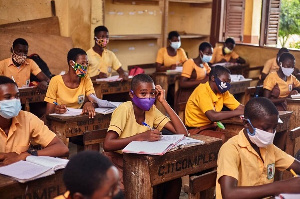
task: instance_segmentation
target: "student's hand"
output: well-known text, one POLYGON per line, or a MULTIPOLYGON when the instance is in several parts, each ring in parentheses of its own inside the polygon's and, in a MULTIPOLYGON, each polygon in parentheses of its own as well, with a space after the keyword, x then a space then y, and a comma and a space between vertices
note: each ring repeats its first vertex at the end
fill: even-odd
POLYGON ((128 74, 125 72, 122 74, 118 76, 121 78, 122 78, 122 80, 126 81, 130 78, 128 78, 128 74))
POLYGON ((146 131, 145 132, 140 134, 142 142, 143 141, 156 141, 160 140, 160 136, 161 138, 159 130, 155 129, 154 130, 150 130, 146 131))
POLYGON ((96 113, 95 114, 95 109, 92 103, 90 102, 86 102, 83 107, 82 112, 82 114, 88 114, 89 116, 89 118, 94 118, 94 117, 96 113))
POLYGON ((171 65, 170 69, 173 70, 175 70, 177 66, 178 65, 174 64, 172 65, 171 65))
POLYGON ((221 63, 227 62, 227 59, 226 61, 223 57, 223 59, 218 62, 221 63))
POLYGON ((278 84, 276 84, 273 88, 271 92, 271 97, 275 98, 279 98, 280 92, 280 90, 278 84))
POLYGON ((297 90, 292 90, 289 95, 288 97, 291 98, 291 95, 295 95, 299 93, 298 92, 297 90))
POLYGON ((42 91, 46 91, 48 87, 48 83, 46 81, 42 81, 38 83, 37 88, 42 91))
POLYGON ((20 154, 18 154, 14 152, 10 152, 8 153, 4 153, 0 154, 0 160, 4 161, 3 162, 3 165, 7 165, 17 162, 21 160, 26 160, 26 157, 30 155, 29 153, 25 152, 24 152, 20 154))
POLYGON ((161 103, 164 101, 165 101, 165 90, 163 89, 162 88, 160 85, 156 85, 155 87, 157 94, 156 96, 158 101, 161 103))
POLYGON ((67 110, 67 108, 65 104, 60 104, 62 105, 56 105, 55 108, 55 113, 60 114, 62 114, 66 112, 67 110))
POLYGON ((102 72, 100 72, 98 76, 98 78, 101 78, 99 79, 103 78, 107 78, 107 74, 102 72))

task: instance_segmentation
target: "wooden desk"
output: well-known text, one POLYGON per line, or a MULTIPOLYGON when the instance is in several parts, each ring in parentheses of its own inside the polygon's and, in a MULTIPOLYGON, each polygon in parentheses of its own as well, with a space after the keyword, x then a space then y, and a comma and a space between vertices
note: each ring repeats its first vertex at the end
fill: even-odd
MULTIPOLYGON (((300 115, 300 99, 287 99, 287 107, 288 111, 292 111, 293 112, 290 119, 290 130, 296 128, 300 126, 300 119, 299 121, 300 115)), ((300 148, 300 139, 298 138, 296 138, 295 140, 294 155, 300 148)))
POLYGON ((250 81, 251 83, 252 79, 246 79, 244 80, 231 82, 230 85, 231 83, 231 87, 229 91, 232 94, 237 94, 244 93, 244 95, 246 90, 250 85, 250 81))
POLYGON ((49 126, 52 131, 56 133, 59 138, 66 144, 68 143, 68 142, 67 138, 76 136, 81 135, 83 135, 84 132, 89 131, 100 129, 107 129, 109 125, 111 116, 111 114, 109 114, 105 115, 97 113, 94 118, 88 118, 88 115, 70 116, 48 115, 47 114, 47 119, 49 122, 49 126))
POLYGON ((20 96, 20 98, 21 104, 25 104, 25 109, 26 111, 30 111, 29 104, 30 103, 43 102, 46 94, 46 91, 41 91, 36 87, 30 87, 26 88, 19 88, 20 96))
MULTIPOLYGON (((245 63, 246 64, 235 63, 231 63, 229 62, 225 64, 224 67, 228 68, 230 70, 231 74, 240 74, 244 76, 244 77, 248 77, 249 75, 248 76, 249 70, 248 72, 249 66, 249 64, 245 63)), ((217 65, 216 63, 215 65, 217 65)))
POLYGON ((93 81, 93 85, 95 90, 96 96, 101 99, 103 99, 103 95, 113 94, 124 93, 129 92, 131 87, 131 79, 127 80, 129 81, 116 81, 112 82, 98 81, 93 81))
POLYGON ((0 197, 3 199, 48 199, 53 198, 64 193, 66 190, 65 186, 63 182, 63 170, 57 170, 54 175, 49 176, 32 181, 25 183, 20 183, 12 178, 2 175, 0 175, 0 197))
POLYGON ((164 182, 179 178, 186 175, 197 173, 204 170, 217 167, 217 158, 218 152, 222 144, 221 140, 216 138, 200 135, 196 135, 192 137, 205 141, 205 144, 202 145, 186 146, 180 149, 168 152, 162 156, 157 156, 133 154, 124 154, 124 176, 123 174, 125 189, 125 199, 149 199, 153 198, 153 186, 160 184, 164 182))

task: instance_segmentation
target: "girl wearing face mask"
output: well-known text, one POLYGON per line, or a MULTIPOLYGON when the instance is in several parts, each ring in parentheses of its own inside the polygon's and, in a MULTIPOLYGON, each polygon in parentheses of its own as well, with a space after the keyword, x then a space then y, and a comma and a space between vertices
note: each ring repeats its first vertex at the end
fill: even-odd
POLYGON ((156 71, 159 72, 165 72, 166 70, 175 69, 177 65, 178 66, 182 66, 182 65, 186 60, 187 62, 187 57, 185 52, 181 47, 180 49, 181 43, 180 34, 176 31, 171 31, 168 36, 168 46, 163 48, 159 49, 156 60, 156 71))
POLYGON ((264 91, 264 97, 271 99, 271 100, 276 106, 278 110, 287 110, 286 98, 291 97, 291 95, 293 95, 298 94, 298 93, 297 89, 300 88, 300 83, 298 79, 293 75, 292 74, 294 71, 295 63, 295 59, 293 55, 289 53, 284 53, 280 56, 279 61, 279 70, 276 72, 270 72, 264 81, 263 85, 264 91))
POLYGON ((90 118, 94 117, 95 113, 93 96, 95 93, 92 82, 89 76, 86 75, 87 71, 88 62, 87 55, 85 51, 79 48, 72 48, 68 53, 67 61, 68 59, 69 70, 66 74, 62 75, 58 75, 52 78, 50 82, 49 87, 46 94, 45 101, 49 103, 47 103, 47 107, 46 114, 55 113, 62 114, 68 111, 67 107, 79 109, 82 108, 82 112, 89 115, 90 118))

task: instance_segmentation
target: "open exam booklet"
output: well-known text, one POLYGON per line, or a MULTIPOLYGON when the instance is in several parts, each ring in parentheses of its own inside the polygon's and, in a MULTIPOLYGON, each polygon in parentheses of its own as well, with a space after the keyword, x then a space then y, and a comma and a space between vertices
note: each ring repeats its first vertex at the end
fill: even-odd
POLYGON ((149 154, 150 155, 162 155, 174 148, 181 145, 198 144, 204 144, 204 141, 199 140, 188 137, 186 137, 182 134, 177 134, 175 135, 162 135, 160 140, 152 142, 148 141, 133 141, 128 144, 122 151, 124 153, 149 154))
POLYGON ((6 175, 12 177, 18 181, 22 183, 44 177, 54 174, 56 170, 63 169, 67 164, 69 160, 65 159, 57 158, 46 156, 28 156, 25 161, 22 160, 12 164, 6 166, 0 167, 0 174, 6 175))

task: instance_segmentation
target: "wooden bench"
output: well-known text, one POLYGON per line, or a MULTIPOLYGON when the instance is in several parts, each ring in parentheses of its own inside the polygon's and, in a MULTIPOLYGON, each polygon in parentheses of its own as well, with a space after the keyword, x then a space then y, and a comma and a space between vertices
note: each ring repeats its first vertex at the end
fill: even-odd
POLYGON ((107 133, 107 129, 103 129, 99 130, 96 130, 84 132, 83 135, 84 150, 91 150, 103 152, 103 144, 107 133))

